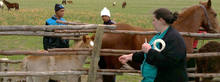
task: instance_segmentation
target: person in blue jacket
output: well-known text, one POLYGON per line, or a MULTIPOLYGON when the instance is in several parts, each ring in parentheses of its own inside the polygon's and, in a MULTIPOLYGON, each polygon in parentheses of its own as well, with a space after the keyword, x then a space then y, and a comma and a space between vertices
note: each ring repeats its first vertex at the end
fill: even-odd
MULTIPOLYGON (((43 38, 43 44, 44 50, 48 51, 47 50, 49 49, 56 48, 68 48, 69 46, 69 40, 61 39, 61 37, 45 36, 43 38)), ((62 23, 58 23, 58 21, 63 21, 63 22, 67 21, 63 18, 64 14, 64 6, 60 4, 55 4, 55 15, 54 15, 50 18, 46 20, 46 25, 66 25, 62 23)), ((49 82, 58 82, 58 81, 50 79, 49 82)))
MULTIPOLYGON (((151 39, 149 43, 144 43, 142 46, 142 51, 134 53, 127 55, 123 55, 119 57, 119 61, 124 64, 129 61, 132 61, 142 63, 141 68, 141 72, 143 77, 142 82, 187 82, 188 78, 187 79, 186 66, 186 48, 185 43, 183 38, 179 33, 171 24, 177 19, 178 15, 177 13, 173 13, 167 9, 165 8, 160 8, 156 10, 155 10, 153 14, 154 15, 152 23, 155 29, 155 30, 159 32, 151 39), (156 50, 153 45, 154 41, 158 40, 159 39, 163 39, 161 40, 165 42, 165 48, 161 51, 156 50)), ((155 48, 156 47, 162 48, 161 44, 156 44, 155 48)))
MULTIPOLYGON (((44 50, 46 50, 54 48, 68 48, 69 46, 69 40, 61 39, 61 37, 60 37, 44 36, 43 39, 43 44, 44 50)), ((67 21, 63 18, 64 14, 64 6, 60 4, 56 4, 55 7, 55 15, 54 15, 50 18, 46 20, 46 25, 66 25, 62 23, 60 23, 56 22, 59 21, 65 21, 63 22, 67 21)))

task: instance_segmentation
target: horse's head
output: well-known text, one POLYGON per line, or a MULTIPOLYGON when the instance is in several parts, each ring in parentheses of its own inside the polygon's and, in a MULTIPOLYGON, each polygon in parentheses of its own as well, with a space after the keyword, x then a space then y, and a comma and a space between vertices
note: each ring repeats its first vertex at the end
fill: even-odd
POLYGON ((213 32, 211 33, 216 32, 220 32, 220 27, 218 25, 217 15, 215 11, 212 9, 211 4, 211 0, 206 1, 208 2, 200 2, 200 6, 203 10, 202 14, 203 13, 202 23, 201 26, 208 32, 213 32))
POLYGON ((82 40, 76 43, 75 44, 73 47, 74 48, 93 48, 94 44, 93 40, 94 42, 94 37, 91 37, 87 35, 83 35, 85 36, 82 36, 82 40))
POLYGON ((83 36, 83 39, 82 37, 84 45, 88 48, 93 48, 94 44, 94 37, 92 36, 83 36))
POLYGON ((122 4, 122 8, 125 8, 126 4, 126 2, 125 0, 122 4))

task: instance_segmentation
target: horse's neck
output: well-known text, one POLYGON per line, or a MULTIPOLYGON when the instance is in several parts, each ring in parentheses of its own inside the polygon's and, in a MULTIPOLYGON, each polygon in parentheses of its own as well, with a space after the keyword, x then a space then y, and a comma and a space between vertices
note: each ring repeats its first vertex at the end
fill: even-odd
POLYGON ((117 24, 117 27, 120 27, 115 29, 118 30, 128 30, 141 31, 153 31, 155 30, 151 28, 147 28, 137 27, 131 26, 127 24, 119 23, 121 24, 117 24))
POLYGON ((198 7, 200 6, 194 6, 192 7, 191 7, 187 9, 180 14, 179 15, 179 16, 176 22, 174 22, 173 27, 175 27, 178 31, 183 32, 197 32, 199 29, 202 19, 202 13, 200 13, 201 9, 201 8, 198 7))
POLYGON ((7 5, 11 3, 5 0, 3 2, 7 5))
MULTIPOLYGON (((87 56, 85 55, 72 55, 70 56, 74 59, 76 59, 83 64, 84 64, 84 63, 87 58, 87 56)), ((83 41, 80 41, 76 43, 75 44, 72 48, 85 48, 81 46, 84 44, 83 41)))

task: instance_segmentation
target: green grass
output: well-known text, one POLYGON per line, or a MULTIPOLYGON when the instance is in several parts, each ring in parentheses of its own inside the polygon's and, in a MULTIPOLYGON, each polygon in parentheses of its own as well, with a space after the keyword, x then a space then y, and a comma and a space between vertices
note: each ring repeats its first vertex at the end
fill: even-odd
MULTIPOLYGON (((89 23, 101 24, 102 22, 100 15, 100 11, 104 6, 108 7, 111 11, 111 19, 112 19, 118 23, 126 23, 131 25, 138 26, 146 28, 153 28, 152 23, 151 25, 152 19, 152 13, 155 9, 163 7, 171 9, 173 11, 181 11, 181 9, 194 5, 199 3, 199 0, 127 0, 127 5, 125 9, 121 9, 121 3, 125 0, 73 0, 73 4, 69 4, 65 5, 65 14, 64 18, 68 21, 73 21, 89 23), (112 4, 113 1, 117 1, 117 5, 113 8, 112 4)), ((0 10, 0 25, 43 25, 45 24, 45 20, 51 17, 54 13, 54 7, 55 3, 61 3, 61 0, 8 0, 11 2, 18 2, 21 8, 17 11, 11 10, 13 11, 8 11, 5 6, 4 10, 0 10)), ((0 36, 0 50, 39 50, 43 49, 42 44, 42 37, 32 36, 0 36)), ((130 76, 126 75, 120 76, 119 74, 117 81, 124 82, 136 82, 142 78, 139 76, 130 76)), ((220 16, 220 0, 212 0, 212 3, 213 7, 220 16)), ((7 58, 16 60, 17 59, 23 59, 24 56, 11 56, 7 58)), ((203 45, 203 41, 200 41, 199 46, 203 45)), ((6 56, 0 56, 1 57, 8 57, 6 56)), ((220 19, 219 15, 217 19, 220 19)), ((85 67, 89 67, 87 64, 85 67)), ((205 1, 207 0, 203 0, 201 1, 205 1)), ((207 42, 209 41, 205 41, 205 43, 207 42)), ((73 42, 70 43, 73 44, 73 42)))

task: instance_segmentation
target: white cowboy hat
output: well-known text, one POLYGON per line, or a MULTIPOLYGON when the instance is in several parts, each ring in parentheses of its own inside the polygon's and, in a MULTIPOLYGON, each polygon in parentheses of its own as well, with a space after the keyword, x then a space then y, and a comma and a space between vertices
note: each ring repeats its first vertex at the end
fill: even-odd
POLYGON ((105 16, 103 15, 108 16, 110 17, 110 13, 109 9, 108 9, 105 7, 104 7, 101 12, 101 16, 105 16))

